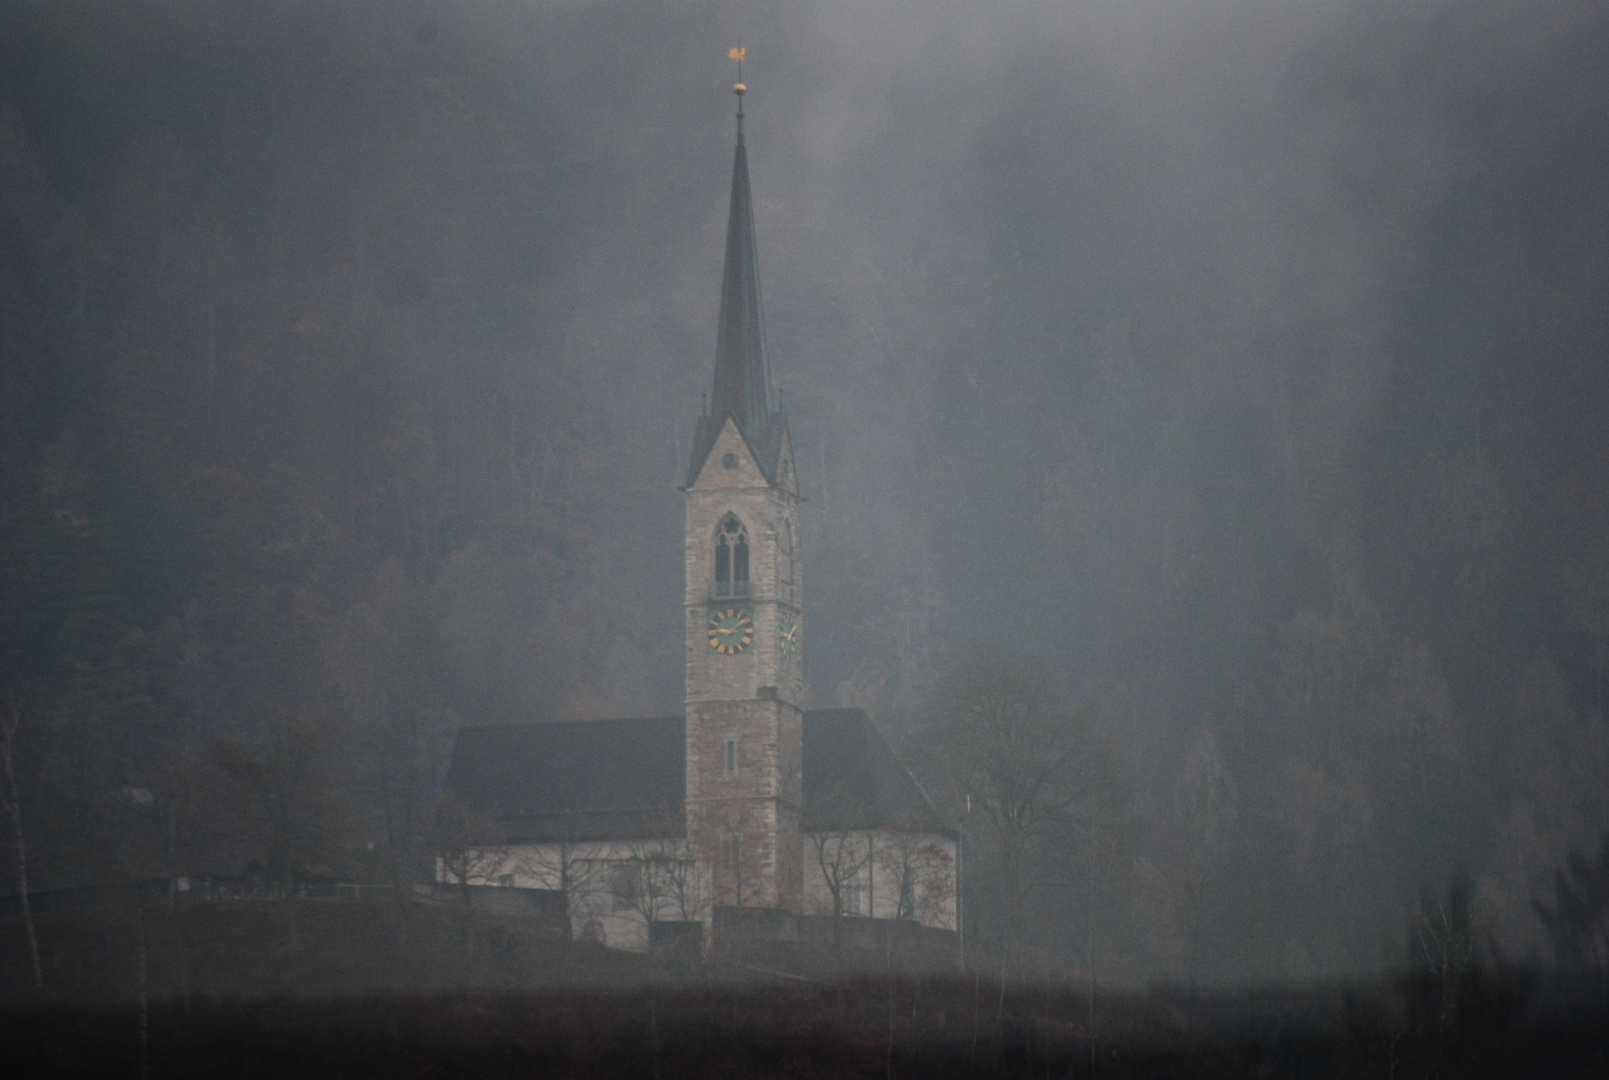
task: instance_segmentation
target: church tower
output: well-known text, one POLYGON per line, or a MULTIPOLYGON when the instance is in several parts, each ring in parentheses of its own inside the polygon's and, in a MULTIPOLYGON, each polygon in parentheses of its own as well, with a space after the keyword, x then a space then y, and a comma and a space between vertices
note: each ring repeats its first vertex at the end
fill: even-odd
POLYGON ((698 418, 685 494, 686 804, 688 839, 710 872, 714 904, 799 910, 803 864, 799 820, 802 795, 802 697, 799 498, 788 426, 780 406, 773 409, 767 378, 750 186, 743 134, 742 83, 737 84, 737 127, 713 386, 706 413, 698 418))

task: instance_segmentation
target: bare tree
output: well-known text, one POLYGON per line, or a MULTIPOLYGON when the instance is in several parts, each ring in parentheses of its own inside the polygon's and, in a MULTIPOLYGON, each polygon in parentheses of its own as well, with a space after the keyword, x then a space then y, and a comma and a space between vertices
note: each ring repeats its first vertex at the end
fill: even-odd
MULTIPOLYGON (((379 564, 335 622, 325 646, 327 674, 352 725, 366 802, 376 818, 378 875, 390 885, 398 902, 409 884, 429 874, 435 827, 432 817, 434 790, 452 718, 428 688, 434 644, 421 588, 401 559, 390 558, 379 564)), ((400 930, 401 907, 391 913, 400 930)))
POLYGON ((564 840, 530 846, 522 857, 523 864, 533 876, 547 887, 556 888, 565 894, 567 933, 573 937, 576 924, 584 914, 588 894, 598 882, 603 864, 588 856, 588 846, 564 840))
MULTIPOLYGON (((1086 897, 1085 955, 1087 984, 1087 1027, 1092 1063, 1096 1060, 1096 1012, 1098 973, 1098 929, 1107 925, 1103 916, 1128 899, 1132 882, 1129 873, 1133 867, 1133 846, 1137 838, 1138 822, 1130 815, 1120 812, 1109 815, 1087 838, 1081 852, 1081 879, 1079 883, 1086 897)), ((1126 811, 1127 799, 1125 793, 1110 802, 1109 809, 1126 811)))
POLYGON ((953 857, 932 833, 906 828, 895 830, 883 836, 875 849, 875 864, 886 873, 896 896, 896 919, 935 922, 943 906, 953 899, 953 857))
POLYGON ((808 834, 807 843, 829 892, 831 908, 829 914, 836 919, 848 914, 861 914, 857 911, 849 912, 846 894, 859 887, 862 874, 871 863, 871 847, 865 835, 843 830, 827 830, 808 834))
POLYGON ((1561 967, 1589 971, 1597 977, 1601 1001, 1609 991, 1609 833, 1604 833, 1594 860, 1580 852, 1573 852, 1555 872, 1553 887, 1553 904, 1534 899, 1533 906, 1550 940, 1556 961, 1561 967))
POLYGON ((345 794, 333 773, 335 728, 332 718, 320 713, 284 709, 271 716, 263 738, 254 743, 225 739, 214 740, 211 748, 214 764, 236 782, 242 819, 257 830, 267 878, 277 883, 284 892, 287 944, 297 945, 297 932, 294 899, 298 877, 336 853, 346 819, 345 794))
POLYGON ((645 811, 630 830, 636 838, 615 846, 615 851, 624 851, 625 865, 617 863, 613 869, 617 899, 632 909, 648 927, 665 920, 691 921, 701 919, 708 910, 709 898, 705 876, 699 870, 696 847, 688 838, 656 836, 662 829, 663 821, 645 811))
POLYGON ((709 907, 709 895, 704 875, 700 872, 695 852, 691 843, 684 838, 661 842, 650 858, 649 869, 656 882, 655 887, 663 903, 682 921, 701 920, 709 907))
POLYGON ((643 840, 627 843, 628 858, 613 867, 615 879, 612 884, 615 894, 643 923, 651 935, 653 925, 673 914, 680 914, 685 920, 689 915, 688 903, 693 900, 689 866, 657 840, 643 840))
POLYGON ((732 801, 718 810, 718 827, 707 833, 712 850, 701 853, 712 868, 712 902, 738 907, 755 905, 763 871, 758 844, 754 842, 754 808, 747 801, 732 801))
POLYGON ((1203 937, 1213 898, 1222 876, 1223 860, 1231 845, 1230 830, 1238 816, 1239 790, 1210 730, 1203 729, 1188 754, 1175 784, 1171 842, 1164 874, 1167 900, 1186 939, 1186 969, 1192 1002, 1196 991, 1203 937))
POLYGON ((1041 661, 1007 657, 991 646, 977 645, 945 661, 936 680, 923 690, 917 723, 952 797, 966 800, 968 831, 990 865, 988 873, 975 876, 979 893, 994 903, 1004 936, 1003 965, 1020 964, 1034 893, 1052 885, 1071 883, 1082 835, 1088 835, 1116 782, 1116 759, 1106 741, 1094 734, 1092 708, 1064 709, 1052 690, 1049 672, 1041 661))
POLYGON ((1437 1033, 1445 1033, 1458 1021, 1460 1005, 1468 992, 1470 980, 1477 968, 1480 928, 1475 919, 1470 882, 1458 876, 1450 882, 1445 899, 1427 891, 1421 898, 1420 909, 1410 920, 1408 941, 1411 972, 1419 994, 1421 1009, 1434 1013, 1434 1025, 1437 1033))
POLYGON ((438 864, 443 874, 459 886, 461 898, 466 909, 471 906, 472 888, 475 884, 486 884, 502 873, 509 873, 510 851, 503 843, 504 835, 500 823, 490 816, 476 811, 451 793, 443 796, 438 806, 435 835, 438 864))

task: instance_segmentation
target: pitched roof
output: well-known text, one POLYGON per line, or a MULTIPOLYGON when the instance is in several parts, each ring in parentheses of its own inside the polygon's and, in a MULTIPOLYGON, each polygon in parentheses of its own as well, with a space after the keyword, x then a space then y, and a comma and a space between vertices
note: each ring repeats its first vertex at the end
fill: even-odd
POLYGON ((663 717, 462 728, 457 735, 446 779, 446 788, 472 810, 500 821, 507 843, 677 836, 684 832, 685 746, 683 717, 663 717))
POLYGON ((734 159, 714 377, 709 413, 698 420, 687 484, 692 486, 727 417, 731 417, 753 452, 767 480, 774 483, 785 421, 780 410, 773 412, 770 408, 752 200, 740 111, 734 159))
POLYGON ((878 729, 860 708, 807 711, 803 731, 803 772, 804 804, 801 814, 801 829, 807 832, 829 832, 881 828, 952 833, 904 765, 897 758, 878 729))
MULTIPOLYGON (((657 718, 546 723, 464 728, 457 735, 445 787, 473 810, 500 822, 503 842, 522 843, 675 837, 685 835, 685 718, 657 718)), ((808 832, 892 828, 951 833, 861 709, 806 711, 803 724, 804 794, 800 826, 808 832)))

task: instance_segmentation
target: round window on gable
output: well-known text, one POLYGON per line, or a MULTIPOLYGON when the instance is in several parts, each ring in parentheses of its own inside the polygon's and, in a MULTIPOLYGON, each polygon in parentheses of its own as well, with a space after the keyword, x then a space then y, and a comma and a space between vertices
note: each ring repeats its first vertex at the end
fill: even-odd
POLYGON ((722 466, 726 469, 736 469, 739 465, 739 457, 734 453, 726 453, 722 459, 722 466))

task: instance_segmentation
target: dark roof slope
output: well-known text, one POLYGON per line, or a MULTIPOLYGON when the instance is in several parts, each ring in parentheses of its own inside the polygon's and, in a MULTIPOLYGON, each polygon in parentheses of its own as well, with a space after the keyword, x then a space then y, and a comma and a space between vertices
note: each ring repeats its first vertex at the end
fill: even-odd
POLYGON ((806 833, 885 828, 953 834, 904 765, 898 760, 877 728, 860 708, 807 711, 803 732, 803 769, 804 803, 800 826, 806 833))
POLYGON ((686 830, 682 809, 685 785, 683 717, 666 717, 465 728, 458 732, 446 781, 447 789, 473 810, 497 819, 506 827, 508 842, 615 839, 680 835, 686 830))
MULTIPOLYGON (((473 810, 501 822, 504 842, 550 842, 684 836, 685 724, 682 716, 465 728, 458 732, 445 787, 473 810)), ((800 826, 808 831, 904 828, 952 834, 862 710, 807 710, 803 726, 804 803, 800 826)))

